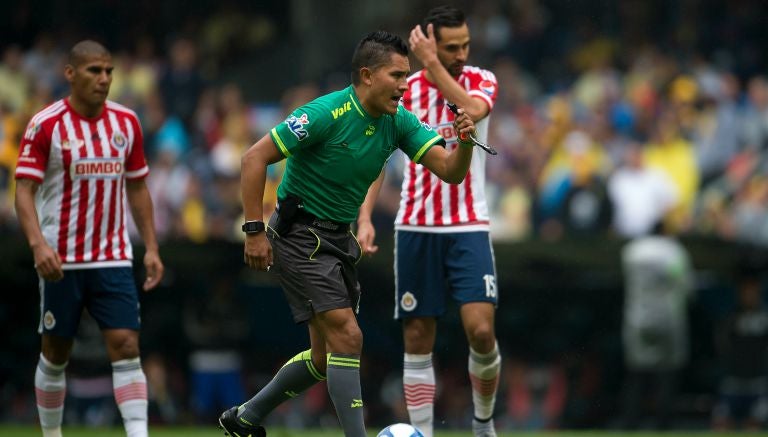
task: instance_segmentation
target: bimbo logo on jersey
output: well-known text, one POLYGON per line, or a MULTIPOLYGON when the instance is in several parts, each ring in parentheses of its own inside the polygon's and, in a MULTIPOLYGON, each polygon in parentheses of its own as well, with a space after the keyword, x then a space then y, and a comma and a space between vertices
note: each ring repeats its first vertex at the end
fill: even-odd
POLYGON ((88 178, 119 178, 123 173, 123 164, 121 158, 94 158, 92 159, 84 159, 74 161, 71 166, 71 175, 73 180, 88 178))
POLYGON ((439 134, 444 138, 447 143, 457 142, 457 134, 455 129, 452 123, 443 123, 436 126, 436 130, 438 134, 439 134))
POLYGON ((287 118, 285 122, 289 129, 298 139, 300 141, 304 139, 308 136, 308 132, 303 126, 309 123, 308 117, 306 112, 299 117, 292 115, 288 118, 287 118))

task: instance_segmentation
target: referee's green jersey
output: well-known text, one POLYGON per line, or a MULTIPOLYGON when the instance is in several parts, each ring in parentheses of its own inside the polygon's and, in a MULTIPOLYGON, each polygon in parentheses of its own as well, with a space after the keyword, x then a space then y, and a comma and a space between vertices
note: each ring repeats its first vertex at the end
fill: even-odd
POLYGON ((417 164, 427 151, 435 144, 445 144, 443 138, 427 125, 420 122, 415 115, 400 106, 396 115, 385 114, 376 119, 367 114, 351 87, 322 96, 297 109, 284 121, 270 131, 271 137, 280 151, 287 159, 286 169, 278 189, 278 197, 282 199, 290 193, 302 199, 306 210, 320 219, 349 223, 355 221, 360 207, 372 182, 377 178, 392 153, 399 147, 417 164))

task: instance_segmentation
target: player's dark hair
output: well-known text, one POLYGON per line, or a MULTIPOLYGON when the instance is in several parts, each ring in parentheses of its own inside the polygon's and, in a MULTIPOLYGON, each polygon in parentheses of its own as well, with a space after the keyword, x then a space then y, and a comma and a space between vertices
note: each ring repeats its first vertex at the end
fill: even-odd
POLYGON ((404 56, 408 56, 408 48, 405 42, 399 36, 382 30, 368 33, 358 44, 352 58, 352 68, 351 77, 353 85, 358 85, 360 82, 360 69, 364 67, 374 70, 388 63, 393 52, 404 56))
POLYGON ((439 41, 440 37, 439 29, 443 27, 454 28, 459 27, 466 23, 466 19, 464 13, 460 10, 452 6, 446 5, 442 5, 433 8, 427 12, 427 15, 425 16, 421 25, 422 31, 426 34, 428 24, 432 24, 436 40, 439 41))
POLYGON ((110 52, 101 43, 91 40, 84 40, 77 43, 71 48, 68 61, 70 65, 77 66, 87 58, 94 56, 111 56, 110 52))

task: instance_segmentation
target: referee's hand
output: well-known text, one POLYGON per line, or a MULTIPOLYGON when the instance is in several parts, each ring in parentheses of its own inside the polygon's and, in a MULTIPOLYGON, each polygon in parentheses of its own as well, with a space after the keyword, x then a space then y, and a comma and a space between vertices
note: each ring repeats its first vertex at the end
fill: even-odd
POLYGON ((371 256, 378 251, 378 246, 374 244, 375 238, 375 229, 371 222, 369 220, 365 221, 359 221, 358 223, 357 236, 356 236, 364 255, 368 255, 371 256))
POLYGON ((244 263, 254 269, 268 271, 273 263, 273 257, 272 248, 270 243, 266 236, 266 232, 260 232, 256 234, 247 234, 245 238, 244 251, 244 263))

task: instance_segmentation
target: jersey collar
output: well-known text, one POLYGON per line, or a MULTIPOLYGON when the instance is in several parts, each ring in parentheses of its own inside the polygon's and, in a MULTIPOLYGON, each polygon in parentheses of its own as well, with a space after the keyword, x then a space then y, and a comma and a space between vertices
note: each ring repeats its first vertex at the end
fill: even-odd
POLYGON ((73 106, 70 101, 70 97, 69 96, 63 99, 66 106, 71 112, 71 113, 76 115, 80 119, 91 122, 97 121, 103 117, 106 110, 106 100, 102 107, 101 111, 97 116, 93 117, 88 117, 82 114, 76 110, 73 106))
POLYGON ((362 118, 367 119, 373 118, 365 110, 363 106, 360 102, 358 97, 355 91, 354 86, 350 85, 348 88, 348 93, 350 97, 352 104, 356 111, 362 118))

